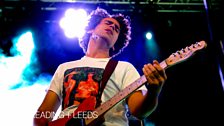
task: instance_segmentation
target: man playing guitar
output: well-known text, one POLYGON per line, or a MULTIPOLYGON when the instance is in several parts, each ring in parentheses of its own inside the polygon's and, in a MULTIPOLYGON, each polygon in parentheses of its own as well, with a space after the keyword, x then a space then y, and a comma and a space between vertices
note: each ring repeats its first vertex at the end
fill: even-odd
MULTIPOLYGON (((100 82, 102 78, 102 74, 108 61, 113 57, 122 52, 125 47, 129 44, 131 33, 130 21, 121 14, 110 15, 105 9, 98 8, 89 15, 91 16, 84 36, 80 41, 80 45, 83 49, 85 56, 78 60, 64 63, 59 65, 51 81, 49 89, 42 103, 38 109, 33 122, 34 126, 46 126, 53 119, 52 115, 48 117, 44 114, 51 113, 55 113, 61 104, 62 106, 62 112, 59 117, 63 117, 72 114, 86 98, 93 97, 97 97, 100 90, 100 82)), ((146 64, 142 69, 147 82, 141 87, 130 94, 126 99, 121 101, 105 113, 103 114, 104 120, 103 124, 109 126, 113 125, 120 126, 124 126, 128 125, 128 119, 126 115, 127 111, 128 111, 137 118, 142 119, 150 115, 156 108, 158 100, 158 96, 164 83, 167 78, 164 70, 155 59, 152 64, 146 64)), ((140 77, 140 75, 132 64, 124 61, 119 61, 105 88, 102 94, 101 101, 103 103, 107 101, 120 91, 140 77)), ((73 117, 76 118, 85 118, 86 115, 96 118, 99 116, 94 111, 88 114, 78 114, 73 117)))

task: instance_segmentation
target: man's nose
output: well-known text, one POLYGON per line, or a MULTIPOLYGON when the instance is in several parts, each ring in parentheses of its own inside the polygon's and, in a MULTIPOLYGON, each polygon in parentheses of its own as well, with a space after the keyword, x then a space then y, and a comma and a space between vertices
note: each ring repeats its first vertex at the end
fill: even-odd
POLYGON ((115 30, 115 24, 111 24, 110 27, 113 29, 111 30, 115 30))

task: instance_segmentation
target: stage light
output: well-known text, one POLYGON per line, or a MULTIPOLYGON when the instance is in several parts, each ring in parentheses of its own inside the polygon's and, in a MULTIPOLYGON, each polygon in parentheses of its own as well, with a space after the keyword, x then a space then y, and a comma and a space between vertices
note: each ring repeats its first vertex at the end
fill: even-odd
POLYGON ((82 36, 83 36, 83 35, 85 31, 85 29, 84 29, 87 24, 88 15, 87 14, 85 10, 81 9, 76 10, 74 9, 68 9, 65 13, 64 17, 61 19, 59 23, 61 27, 64 31, 65 35, 69 38, 73 38, 77 37, 78 38, 82 36))
POLYGON ((152 38, 152 33, 151 32, 147 32, 146 34, 146 38, 147 40, 151 40, 152 38))
POLYGON ((151 59, 158 59, 159 55, 159 48, 156 41, 153 36, 152 32, 150 32, 148 31, 145 35, 146 38, 145 43, 147 57, 149 57, 151 59))

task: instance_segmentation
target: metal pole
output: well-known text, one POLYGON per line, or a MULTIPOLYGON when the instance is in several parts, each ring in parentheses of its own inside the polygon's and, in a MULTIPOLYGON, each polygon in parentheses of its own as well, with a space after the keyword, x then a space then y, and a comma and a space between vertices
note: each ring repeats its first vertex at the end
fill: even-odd
MULTIPOLYGON (((211 22, 211 16, 210 16, 212 9, 211 1, 207 0, 203 0, 204 5, 206 13, 207 22, 208 26, 210 41, 211 41, 210 43, 213 48, 213 50, 211 51, 213 54, 214 57, 215 55, 216 64, 217 62, 217 67, 220 79, 220 83, 222 84, 222 91, 224 91, 224 82, 223 73, 223 69, 220 62, 223 60, 223 55, 221 49, 222 49, 221 44, 218 43, 216 38, 215 38, 213 34, 213 30, 211 22)), ((220 41, 219 39, 218 41, 220 41)))

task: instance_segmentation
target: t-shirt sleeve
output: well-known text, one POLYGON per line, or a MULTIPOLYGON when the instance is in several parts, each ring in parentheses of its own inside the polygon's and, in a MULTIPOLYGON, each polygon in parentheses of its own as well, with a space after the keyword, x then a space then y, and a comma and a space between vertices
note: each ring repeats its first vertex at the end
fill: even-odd
POLYGON ((54 92, 59 96, 59 97, 61 101, 62 95, 62 87, 63 83, 62 85, 63 81, 63 74, 62 67, 60 64, 59 66, 55 72, 51 80, 49 90, 53 91, 54 92))
MULTIPOLYGON (((125 73, 123 80, 123 84, 122 88, 124 89, 126 87, 130 84, 132 83, 136 80, 140 78, 140 76, 138 72, 134 66, 132 64, 128 63, 128 66, 125 73)), ((138 90, 146 90, 148 89, 144 86, 146 85, 141 86, 138 90)))

